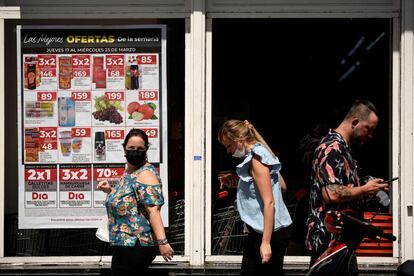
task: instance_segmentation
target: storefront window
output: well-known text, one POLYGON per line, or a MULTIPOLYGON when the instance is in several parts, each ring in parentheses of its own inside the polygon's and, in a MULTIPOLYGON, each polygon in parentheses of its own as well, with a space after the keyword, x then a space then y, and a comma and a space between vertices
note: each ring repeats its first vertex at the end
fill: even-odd
MULTIPOLYGON (((380 122, 372 141, 361 147, 354 148, 360 166, 360 177, 370 175, 386 179, 390 177, 391 151, 391 47, 390 19, 213 19, 212 42, 212 97, 213 101, 212 166, 212 255, 241 255, 246 236, 235 205, 236 189, 233 184, 221 187, 217 176, 224 171, 234 172, 238 160, 228 155, 225 149, 217 140, 217 132, 222 123, 228 119, 249 120, 263 136, 282 163, 282 173, 287 184, 287 191, 282 195, 294 222, 291 241, 286 255, 309 255, 304 246, 308 205, 308 194, 310 178, 310 155, 313 151, 312 138, 318 140, 328 129, 337 127, 352 102, 357 99, 373 101, 379 111, 380 122)), ((366 208, 366 212, 380 212, 386 220, 388 231, 392 231, 391 204, 386 208, 375 202, 366 208)), ((362 249, 357 252, 361 256, 392 256, 392 247, 388 244, 381 247, 380 251, 362 249)))
MULTIPOLYGON (((7 131, 5 145, 7 160, 5 170, 5 217, 4 231, 5 239, 4 251, 6 256, 70 256, 111 255, 111 250, 109 245, 98 240, 95 236, 96 229, 88 228, 58 228, 26 227, 31 221, 26 219, 26 226, 19 229, 18 219, 19 215, 19 194, 25 192, 18 189, 19 178, 18 165, 18 149, 19 145, 18 132, 18 127, 28 122, 18 122, 18 91, 17 86, 21 85, 28 91, 35 91, 39 99, 39 94, 36 80, 27 84, 18 84, 17 74, 18 66, 16 57, 20 54, 16 43, 16 26, 39 25, 72 25, 76 24, 84 26, 105 25, 109 28, 113 25, 119 26, 144 25, 164 25, 166 32, 166 62, 154 62, 155 66, 166 66, 166 76, 167 103, 166 114, 154 113, 150 119, 166 116, 167 120, 159 125, 152 125, 154 129, 167 129, 168 158, 168 172, 166 173, 168 181, 168 189, 164 190, 164 195, 168 197, 168 209, 167 213, 169 224, 165 231, 177 255, 184 254, 184 208, 183 204, 184 194, 184 125, 184 20, 143 20, 105 21, 81 20, 76 22, 59 20, 8 20, 5 24, 6 45, 5 50, 6 55, 5 64, 7 68, 6 72, 5 119, 7 131)), ((139 92, 138 85, 145 85, 145 81, 156 84, 157 80, 152 81, 161 69, 155 73, 154 69, 148 69, 147 73, 141 71, 142 76, 148 75, 147 80, 136 78, 136 87, 131 86, 132 77, 123 76, 124 64, 116 70, 112 70, 112 76, 108 72, 108 67, 104 72, 106 79, 113 77, 115 85, 117 74, 122 75, 118 82, 122 84, 119 94, 127 96, 139 92)), ((73 67, 74 57, 70 55, 66 63, 63 56, 56 54, 60 59, 59 68, 59 87, 52 93, 63 94, 61 90, 65 89, 67 93, 78 93, 70 89, 70 80, 64 83, 65 77, 73 77, 74 72, 73 67), (71 68, 66 67, 62 69, 67 63, 71 63, 71 68), (65 70, 71 69, 70 73, 66 74, 65 70)), ((156 97, 151 99, 137 99, 141 104, 149 106, 154 109, 159 108, 160 104, 156 97)), ((56 83, 57 75, 54 80, 53 71, 42 70, 40 75, 51 84, 56 83)), ((80 73, 85 73, 83 81, 76 82, 72 81, 72 85, 85 86, 88 81, 88 75, 87 71, 78 70, 75 75, 80 78, 80 73)), ((34 59, 26 55, 24 61, 29 67, 40 59, 39 52, 34 52, 34 59)), ((116 103, 125 107, 115 107, 120 112, 125 112, 124 121, 128 119, 126 112, 130 113, 125 100, 116 103)), ((135 60, 125 69, 129 74, 138 67, 135 60)), ((75 152, 79 152, 81 148, 76 148, 72 130, 71 149, 75 152)), ((39 104, 40 108, 47 107, 51 113, 50 117, 54 118, 52 104, 47 106, 39 104)), ((84 54, 83 68, 88 63, 90 56, 84 54)), ((140 48, 134 52, 141 51, 147 54, 151 49, 140 48)), ((124 57, 134 57, 134 54, 122 54, 117 58, 124 57)), ((33 109, 42 116, 44 110, 37 110, 35 105, 33 109)), ((141 117, 133 118, 132 113, 130 120, 141 121, 141 117)), ((96 93, 97 87, 85 93, 96 93)), ((24 108, 32 108, 26 100, 24 108)), ((70 125, 59 125, 55 128, 66 127, 70 125)), ((36 113, 29 113, 31 117, 39 115, 36 113)), ((94 69, 89 68, 92 72, 91 76, 96 73, 94 69)), ((38 207, 38 214, 41 218, 41 211, 38 207)), ((54 162, 53 158, 48 161, 49 164, 54 162)), ((89 109, 89 114, 96 110, 89 109)), ((45 86, 44 90, 52 90, 45 86)), ((62 153, 62 157, 68 157, 62 153)), ((35 70, 34 74, 39 75, 35 70)), ((68 163, 77 161, 71 160, 68 163)), ((152 126, 147 124, 147 128, 152 126)))

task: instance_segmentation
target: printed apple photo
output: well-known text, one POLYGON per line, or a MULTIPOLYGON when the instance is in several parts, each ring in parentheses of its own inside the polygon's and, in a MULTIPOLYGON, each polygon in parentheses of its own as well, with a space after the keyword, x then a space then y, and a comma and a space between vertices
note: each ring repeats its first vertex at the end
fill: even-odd
POLYGON ((141 124, 151 125, 155 123, 158 123, 158 110, 157 103, 151 102, 145 102, 133 101, 128 103, 127 108, 127 117, 130 122, 131 123, 135 125, 143 125, 141 124))

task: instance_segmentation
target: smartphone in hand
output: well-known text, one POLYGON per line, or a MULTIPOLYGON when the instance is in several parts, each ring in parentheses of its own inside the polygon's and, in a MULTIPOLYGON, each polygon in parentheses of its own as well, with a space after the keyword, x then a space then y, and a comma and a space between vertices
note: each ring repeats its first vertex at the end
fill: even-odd
POLYGON ((392 182, 399 179, 399 177, 395 177, 387 180, 385 180, 382 182, 380 183, 384 183, 391 184, 391 182, 392 182))

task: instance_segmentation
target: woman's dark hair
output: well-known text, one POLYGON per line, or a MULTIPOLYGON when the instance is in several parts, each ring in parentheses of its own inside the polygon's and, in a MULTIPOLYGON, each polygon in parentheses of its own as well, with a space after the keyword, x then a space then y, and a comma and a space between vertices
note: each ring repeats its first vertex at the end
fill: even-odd
POLYGON ((134 128, 129 131, 124 140, 123 147, 125 148, 128 142, 131 137, 136 136, 141 137, 144 142, 144 143, 146 150, 147 151, 149 147, 149 143, 147 134, 142 130, 137 128, 134 128))

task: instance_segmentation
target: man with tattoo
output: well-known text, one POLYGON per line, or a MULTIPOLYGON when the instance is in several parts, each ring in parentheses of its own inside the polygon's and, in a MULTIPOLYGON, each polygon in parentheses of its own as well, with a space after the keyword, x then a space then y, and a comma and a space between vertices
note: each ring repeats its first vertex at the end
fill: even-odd
MULTIPOLYGON (((331 233, 328 232, 324 225, 325 210, 332 208, 342 210, 346 208, 351 209, 359 213, 363 212, 361 204, 361 197, 368 195, 373 195, 380 189, 388 190, 388 184, 382 184, 383 179, 376 178, 369 181, 361 187, 359 178, 357 174, 357 163, 351 151, 351 145, 362 144, 372 137, 374 131, 378 123, 378 114, 375 107, 371 102, 365 101, 355 101, 339 126, 335 129, 330 129, 328 133, 321 141, 315 151, 312 164, 312 168, 310 194, 310 207, 307 225, 306 245, 311 252, 311 259, 310 266, 326 250, 332 238, 331 233)), ((356 256, 354 257, 354 266, 357 272, 356 256)))

